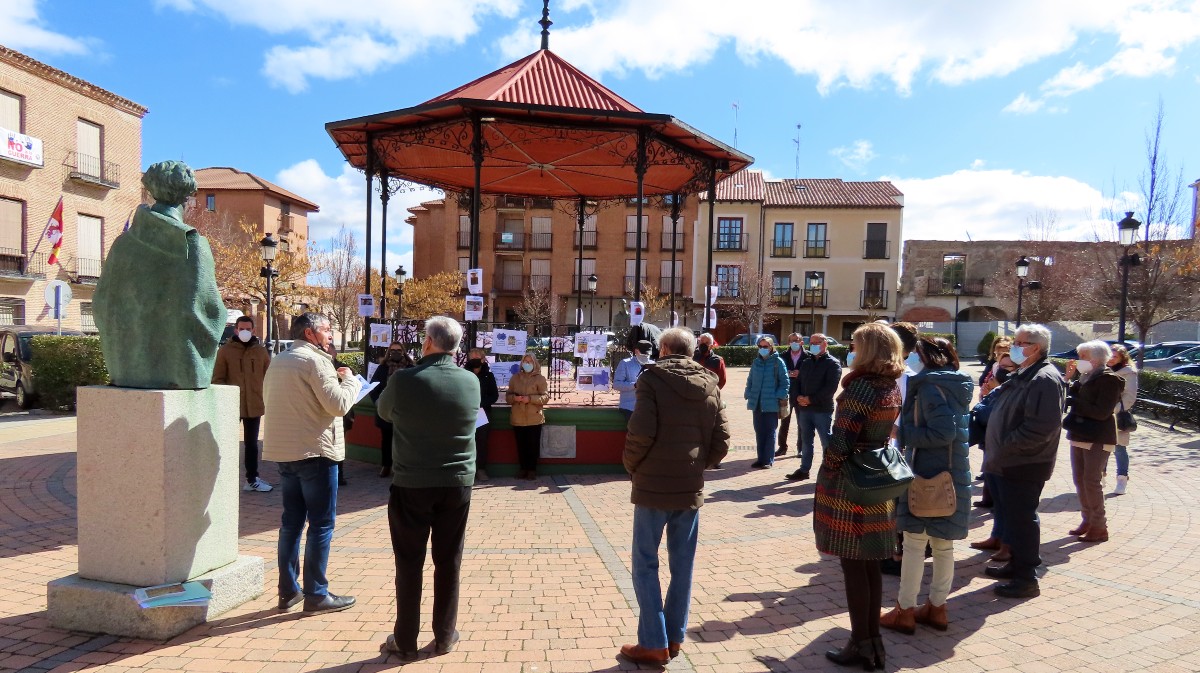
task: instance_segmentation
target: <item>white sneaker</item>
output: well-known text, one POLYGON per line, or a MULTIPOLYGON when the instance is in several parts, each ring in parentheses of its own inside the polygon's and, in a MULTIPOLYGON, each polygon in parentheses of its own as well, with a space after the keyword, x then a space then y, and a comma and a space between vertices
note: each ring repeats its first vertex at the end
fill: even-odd
POLYGON ((1128 480, 1128 476, 1120 475, 1116 477, 1116 486, 1113 492, 1116 495, 1124 495, 1126 492, 1128 480))
POLYGON ((254 482, 248 482, 243 485, 243 491, 271 492, 274 488, 268 483, 264 481, 260 478, 256 478, 254 482))

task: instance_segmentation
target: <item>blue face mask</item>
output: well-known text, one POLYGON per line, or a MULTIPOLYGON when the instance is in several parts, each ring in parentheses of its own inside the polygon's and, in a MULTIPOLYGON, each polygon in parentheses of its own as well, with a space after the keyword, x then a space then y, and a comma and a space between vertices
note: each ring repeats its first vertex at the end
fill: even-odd
POLYGON ((1020 347, 1013 345, 1010 351, 1010 358, 1015 364, 1019 366, 1023 364, 1027 358, 1023 347, 1020 347))
POLYGON ((856 354, 853 352, 849 352, 847 355, 847 366, 853 366, 855 359, 856 354))
POLYGON ((792 352, 796 352, 800 350, 802 346, 802 344, 798 342, 790 342, 789 347, 792 352))
POLYGON ((522 364, 522 368, 526 373, 532 372, 534 368, 533 364, 529 363, 524 363, 522 364))
POLYGON ((821 346, 817 344, 810 344, 808 351, 813 355, 821 355, 821 346))
POLYGON ((906 359, 905 364, 915 372, 919 372, 923 367, 923 365, 918 354, 915 352, 910 352, 906 359))
POLYGON ((773 349, 769 348, 764 348, 760 347, 758 350, 760 356, 766 358, 771 354, 773 349))

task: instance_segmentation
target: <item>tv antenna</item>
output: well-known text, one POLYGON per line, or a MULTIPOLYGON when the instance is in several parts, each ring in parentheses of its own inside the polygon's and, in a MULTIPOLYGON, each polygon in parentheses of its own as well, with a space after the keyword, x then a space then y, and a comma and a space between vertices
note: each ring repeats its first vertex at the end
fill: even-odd
POLYGON ((796 129, 796 137, 794 141, 795 147, 795 179, 799 179, 800 155, 800 131, 803 125, 797 122, 796 129))
POLYGON ((734 126, 733 145, 736 149, 738 145, 738 114, 740 106, 738 101, 734 101, 732 105, 735 121, 734 126))

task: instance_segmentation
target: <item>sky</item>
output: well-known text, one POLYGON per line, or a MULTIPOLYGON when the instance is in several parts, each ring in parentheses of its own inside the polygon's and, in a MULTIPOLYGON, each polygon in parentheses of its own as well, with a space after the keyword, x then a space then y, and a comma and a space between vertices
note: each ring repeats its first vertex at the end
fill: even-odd
MULTIPOLYGON (((1200 177, 1200 123, 1200 0, 1011 0, 1001 3, 924 0, 912 4, 883 0, 654 0, 552 0, 550 48, 647 112, 667 113, 753 156, 768 178, 831 178, 892 181, 905 195, 904 239, 1022 239, 1031 219, 1053 215, 1055 236, 1068 241, 1115 236, 1112 213, 1139 209, 1138 182, 1146 163, 1146 139, 1160 104, 1165 114, 1161 144, 1166 161, 1189 184, 1200 177)), ((414 106, 538 49, 540 0, 184 0, 5 0, 0 15, 0 43, 150 108, 143 122, 143 165, 180 158, 194 167, 233 166, 264 177, 322 206, 310 219, 312 243, 326 246, 343 223, 362 236, 365 214, 364 178, 348 166, 323 128, 327 122, 414 106)), ((392 198, 386 268, 411 261, 412 232, 403 209, 435 195, 419 188, 392 198)))

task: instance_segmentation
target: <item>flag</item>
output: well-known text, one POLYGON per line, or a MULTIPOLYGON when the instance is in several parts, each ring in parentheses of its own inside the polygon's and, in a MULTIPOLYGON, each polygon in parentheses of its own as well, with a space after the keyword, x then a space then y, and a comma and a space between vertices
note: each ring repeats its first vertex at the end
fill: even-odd
POLYGON ((130 226, 130 220, 128 217, 127 220, 123 228, 122 233, 126 232, 129 230, 130 226))
POLYGON ((52 247, 48 263, 52 265, 58 263, 58 255, 62 247, 63 235, 63 200, 61 196, 59 201, 50 218, 45 231, 44 238, 50 241, 52 247))

